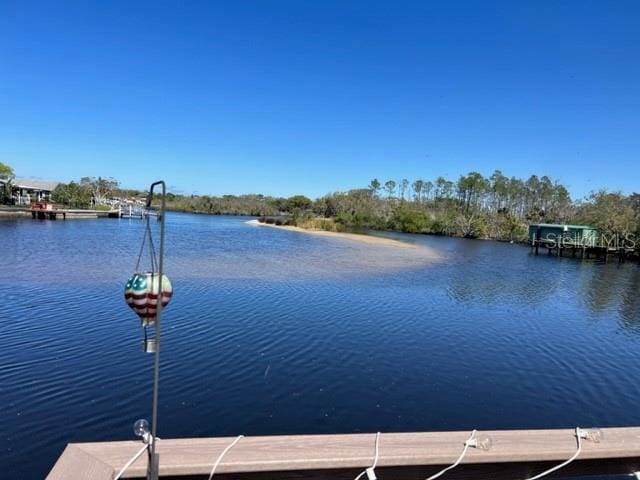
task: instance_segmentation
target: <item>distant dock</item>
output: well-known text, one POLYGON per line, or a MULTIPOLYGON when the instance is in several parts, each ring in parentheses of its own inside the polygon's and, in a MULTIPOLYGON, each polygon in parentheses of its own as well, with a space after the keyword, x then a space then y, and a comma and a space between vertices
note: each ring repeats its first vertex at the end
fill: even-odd
POLYGON ((547 250, 547 254, 559 257, 568 256, 575 258, 588 259, 593 258, 602 260, 606 262, 612 257, 617 258, 620 263, 633 256, 636 250, 636 245, 633 239, 620 237, 616 235, 609 237, 600 234, 594 227, 581 225, 545 224, 532 224, 529 228, 529 239, 532 253, 538 255, 541 248, 547 250))
POLYGON ((37 208, 30 209, 33 220, 34 219, 47 220, 56 220, 60 219, 64 220, 71 219, 83 219, 106 218, 118 218, 118 211, 101 211, 93 210, 71 209, 38 208, 37 208))
POLYGON ((120 205, 116 208, 112 208, 108 210, 60 208, 44 202, 39 204, 35 204, 30 207, 8 207, 0 209, 0 217, 30 217, 35 220, 56 220, 79 219, 114 218, 133 218, 144 219, 148 215, 152 214, 142 207, 137 205, 120 205))
POLYGON ((86 209, 56 208, 52 207, 48 208, 12 207, 0 207, 0 218, 31 218, 35 220, 56 220, 79 219, 112 218, 118 218, 120 213, 116 210, 110 210, 102 211, 86 209))
POLYGON ((117 210, 119 218, 138 218, 143 219, 149 214, 145 208, 139 205, 123 204, 124 205, 119 205, 117 210))

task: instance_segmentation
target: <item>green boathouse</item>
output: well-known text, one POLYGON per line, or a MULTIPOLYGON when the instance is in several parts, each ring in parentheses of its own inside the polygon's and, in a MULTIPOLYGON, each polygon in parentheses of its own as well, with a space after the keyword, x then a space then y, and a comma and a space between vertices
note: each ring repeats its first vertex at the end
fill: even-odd
POLYGON ((567 246, 586 247, 595 247, 597 243, 598 232, 596 228, 590 226, 561 224, 533 224, 529 226, 529 239, 532 244, 543 244, 548 243, 555 244, 561 241, 563 245, 567 246))
POLYGON ((572 257, 576 257, 578 253, 582 259, 589 258, 593 255, 607 262, 609 255, 617 255, 619 263, 623 263, 629 255, 633 255, 635 244, 628 245, 626 238, 621 239, 616 236, 609 238, 600 235, 597 229, 591 226, 562 224, 531 224, 529 228, 529 239, 532 251, 537 255, 540 247, 546 248, 549 255, 553 253, 557 256, 564 256, 563 252, 569 251, 572 257))

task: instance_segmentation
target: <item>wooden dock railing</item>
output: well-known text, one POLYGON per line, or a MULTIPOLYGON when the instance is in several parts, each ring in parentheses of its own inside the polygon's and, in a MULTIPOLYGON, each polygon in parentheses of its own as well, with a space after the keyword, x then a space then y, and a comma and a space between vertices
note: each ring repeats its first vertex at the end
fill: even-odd
MULTIPOLYGON (((373 464, 376 434, 341 434, 335 435, 263 436, 242 438, 223 458, 217 469, 215 479, 313 479, 352 480, 360 472, 373 464)), ((515 480, 527 478, 569 458, 576 452, 577 443, 574 429, 512 430, 480 432, 492 436, 493 444, 490 450, 469 449, 460 466, 446 473, 442 480, 484 479, 489 480, 515 480)), ((381 433, 379 443, 379 456, 376 473, 380 480, 422 480, 454 462, 461 452, 470 432, 381 433)), ((610 474, 628 474, 640 470, 640 427, 603 428, 604 438, 600 443, 583 441, 581 454, 573 463, 547 478, 560 478, 581 475, 610 474)), ((111 480, 144 444, 134 441, 69 444, 49 474, 46 480, 111 480)), ((194 479, 207 478, 216 459, 234 438, 158 439, 156 450, 160 455, 160 475, 162 479, 194 479)), ((130 467, 122 478, 144 478, 146 473, 146 453, 130 467)))

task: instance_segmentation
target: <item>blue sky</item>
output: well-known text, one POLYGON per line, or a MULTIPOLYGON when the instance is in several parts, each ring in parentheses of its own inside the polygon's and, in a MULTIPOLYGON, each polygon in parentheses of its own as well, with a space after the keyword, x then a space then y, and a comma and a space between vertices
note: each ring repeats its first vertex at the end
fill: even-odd
POLYGON ((161 177, 180 192, 210 194, 260 192, 276 195, 304 194, 312 196, 368 184, 371 179, 456 177, 473 170, 489 175, 495 168, 510 176, 549 175, 565 183, 576 198, 600 186, 629 193, 640 189, 640 27, 640 2, 630 1, 459 2, 347 1, 278 1, 28 2, 6 0, 0 1, 0 160, 13 166, 18 176, 68 180, 85 176, 113 176, 126 186, 141 188, 161 177))

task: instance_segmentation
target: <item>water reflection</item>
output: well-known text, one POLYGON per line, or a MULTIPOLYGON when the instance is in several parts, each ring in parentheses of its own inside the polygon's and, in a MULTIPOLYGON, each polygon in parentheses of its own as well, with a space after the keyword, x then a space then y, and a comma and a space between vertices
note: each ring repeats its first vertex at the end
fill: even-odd
POLYGON ((491 305, 510 301, 528 308, 535 308, 546 303, 571 304, 575 309, 585 310, 586 317, 591 319, 606 318, 619 318, 622 326, 636 333, 640 323, 640 267, 633 263, 619 264, 615 262, 607 264, 597 261, 584 261, 527 255, 526 248, 515 245, 488 244, 484 242, 456 239, 448 240, 457 246, 449 256, 451 262, 436 271, 446 283, 448 296, 456 302, 470 302, 491 305), (459 268, 462 261, 465 268, 459 268))
POLYGON ((637 265, 630 274, 621 279, 620 294, 620 305, 618 309, 623 325, 635 332, 640 332, 640 269, 637 265))

